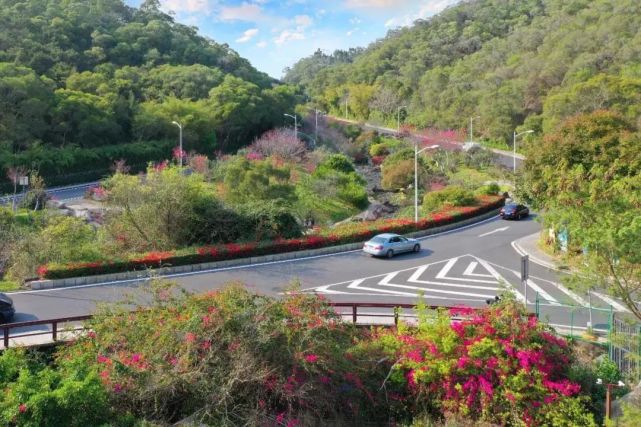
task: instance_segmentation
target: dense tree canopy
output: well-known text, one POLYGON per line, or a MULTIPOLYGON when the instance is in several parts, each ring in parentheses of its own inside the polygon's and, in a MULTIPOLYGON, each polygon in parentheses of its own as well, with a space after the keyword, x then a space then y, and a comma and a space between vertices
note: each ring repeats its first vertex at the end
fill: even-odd
POLYGON ((349 117, 395 124, 398 106, 407 105, 407 121, 420 127, 464 128, 472 116, 481 116, 474 127, 485 138, 510 142, 513 130, 521 125, 537 131, 551 130, 565 118, 577 112, 587 112, 607 108, 620 112, 633 122, 637 120, 641 79, 639 60, 641 53, 641 3, 635 0, 473 0, 460 3, 427 20, 417 20, 412 27, 391 30, 386 37, 351 55, 339 51, 332 55, 315 54, 300 61, 289 70, 285 80, 302 85, 318 106, 337 115, 344 116, 346 103, 349 117))
POLYGON ((612 294, 622 299, 635 316, 641 319, 641 311, 636 302, 641 296, 641 248, 639 241, 641 230, 641 134, 619 114, 606 111, 599 111, 588 114, 580 114, 565 121, 556 132, 549 134, 540 144, 532 145, 528 151, 519 188, 521 195, 535 205, 546 210, 545 221, 555 229, 565 229, 569 232, 571 251, 585 251, 581 266, 583 273, 577 281, 585 286, 606 286, 612 294))
MULTIPOLYGON (((179 130, 170 123, 175 120, 183 123, 185 148, 212 155, 215 151, 229 152, 251 143, 255 137, 283 122, 282 111, 291 111, 300 97, 295 88, 281 85, 255 68, 227 46, 198 35, 195 28, 176 23, 173 17, 162 12, 158 1, 147 0, 137 9, 125 5, 122 0, 0 0, 0 171, 17 164, 40 170, 46 178, 54 178, 74 172, 105 172, 116 157, 104 156, 105 152, 116 152, 133 163, 139 160, 130 147, 132 142, 177 141, 179 130), (103 160, 99 165, 88 165, 78 153, 78 147, 90 151, 103 160), (52 155, 45 163, 38 153, 44 149, 52 155), (112 146, 128 147, 120 150, 106 149, 112 146)), ((144 160, 160 160, 155 157, 144 160)))

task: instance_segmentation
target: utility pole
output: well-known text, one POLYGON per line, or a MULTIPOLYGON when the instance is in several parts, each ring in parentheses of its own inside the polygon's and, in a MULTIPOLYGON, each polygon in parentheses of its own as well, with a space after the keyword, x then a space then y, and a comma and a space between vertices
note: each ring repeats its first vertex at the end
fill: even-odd
POLYGON ((426 147, 418 151, 418 143, 419 142, 415 141, 414 146, 415 155, 414 156, 414 214, 415 212, 414 219, 416 224, 418 221, 418 155, 422 152, 429 149, 434 149, 439 147, 439 145, 434 145, 426 147))
POLYGON ((529 255, 525 255, 521 257, 521 280, 524 290, 524 294, 526 310, 527 310, 527 306, 528 302, 527 297, 527 285, 529 274, 529 255))
POLYGON ((470 117, 470 142, 473 142, 473 120, 480 118, 480 116, 476 116, 474 117, 470 117))
POLYGON ((176 121, 172 121, 172 124, 176 125, 179 129, 179 164, 182 169, 183 163, 183 129, 182 125, 178 122, 176 121))
POLYGON ((322 114, 326 114, 326 113, 317 109, 315 109, 315 133, 314 142, 316 145, 316 141, 318 140, 317 133, 318 135, 318 118, 319 114, 324 115, 322 114))

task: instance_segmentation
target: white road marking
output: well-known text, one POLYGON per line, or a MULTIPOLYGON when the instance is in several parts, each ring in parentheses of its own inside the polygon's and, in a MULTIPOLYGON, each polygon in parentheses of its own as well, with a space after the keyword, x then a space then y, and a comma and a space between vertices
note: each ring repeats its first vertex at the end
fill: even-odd
POLYGON ((595 291, 591 291, 591 293, 604 301, 613 307, 616 311, 631 313, 629 309, 612 298, 608 296, 601 293, 595 291))
MULTIPOLYGON (((442 268, 436 276, 437 279, 453 280, 466 282, 470 282, 492 284, 498 284, 497 280, 485 280, 479 279, 461 278, 446 276, 454 265, 461 257, 456 257, 458 258, 453 258, 448 261, 446 265, 442 268)), ((491 274, 489 277, 493 277, 491 274)))
MULTIPOLYGON (((530 278, 536 279, 538 281, 542 281, 549 284, 553 286, 574 300, 580 305, 585 307, 589 306, 588 302, 574 292, 570 290, 561 284, 553 281, 530 275, 530 278)), ((516 275, 520 278, 520 271, 515 270, 492 263, 489 263, 496 267, 504 269, 510 271, 516 275)))
POLYGON ((474 257, 499 283, 504 283, 509 286, 509 290, 515 295, 518 300, 523 302, 527 304, 524 296, 506 280, 487 262, 479 258, 474 257))
POLYGON ((484 274, 476 273, 474 271, 478 265, 478 262, 474 261, 472 261, 468 266, 464 272, 463 275, 467 276, 492 278, 492 276, 488 274, 484 274))
POLYGON ((509 229, 509 226, 504 227, 498 228, 492 231, 481 234, 477 237, 484 237, 498 232, 505 231, 509 229))
MULTIPOLYGON (((353 253, 362 252, 362 249, 347 251, 328 254, 297 258, 288 260, 266 262, 261 263, 219 268, 208 269, 195 272, 175 273, 155 276, 155 278, 175 278, 200 275, 228 271, 266 266, 304 261, 335 256, 339 256, 353 253)), ((71 291, 76 289, 125 284, 129 283, 131 284, 151 280, 148 276, 139 278, 109 281, 84 285, 80 285, 57 288, 36 290, 13 292, 8 292, 8 294, 32 294, 63 291, 71 291)), ((499 216, 494 216, 487 219, 451 230, 441 232, 418 238, 417 240, 422 241, 461 231, 487 223, 495 220, 499 216)), ((413 269, 414 267, 403 270, 404 271, 413 269)))

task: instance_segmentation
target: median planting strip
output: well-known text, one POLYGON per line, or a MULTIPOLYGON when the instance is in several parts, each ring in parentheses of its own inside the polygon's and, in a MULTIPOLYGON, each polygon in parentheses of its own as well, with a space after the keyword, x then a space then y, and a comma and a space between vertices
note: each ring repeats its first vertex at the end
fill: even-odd
POLYGON ((30 287, 35 290, 103 283, 122 280, 143 279, 153 276, 195 272, 246 265, 281 261, 336 253, 360 249, 364 241, 379 233, 394 233, 403 234, 413 237, 422 237, 458 228, 493 216, 504 203, 504 198, 487 196, 479 206, 452 208, 445 212, 439 212, 422 219, 417 223, 407 219, 398 219, 375 221, 371 223, 356 223, 333 229, 328 229, 312 235, 297 239, 285 239, 268 242, 235 243, 186 249, 181 251, 151 252, 131 259, 86 263, 41 266, 38 272, 41 279, 29 283, 30 287))

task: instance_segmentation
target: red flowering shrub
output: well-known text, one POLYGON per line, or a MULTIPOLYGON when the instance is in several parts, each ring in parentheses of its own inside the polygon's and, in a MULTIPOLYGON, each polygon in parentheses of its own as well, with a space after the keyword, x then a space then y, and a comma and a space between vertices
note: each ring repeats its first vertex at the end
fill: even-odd
POLYGON ((280 300, 251 294, 239 285, 199 296, 177 293, 168 285, 158 282, 153 285, 152 307, 130 311, 130 307, 112 308, 99 313, 90 323, 95 335, 84 338, 66 350, 68 357, 84 360, 90 369, 95 368, 109 393, 111 403, 118 413, 130 413, 139 418, 170 424, 195 413, 197 418, 210 425, 275 425, 267 422, 278 417, 284 422, 310 426, 310 421, 325 420, 376 421, 388 408, 378 390, 386 372, 367 358, 362 359, 350 353, 353 341, 366 338, 368 333, 341 321, 321 298, 293 293, 280 300))
POLYGON ((446 225, 464 219, 473 217, 498 208, 504 204, 504 199, 496 196, 478 196, 479 203, 475 206, 447 207, 420 219, 417 223, 408 218, 384 219, 369 222, 347 223, 334 228, 315 229, 315 234, 293 239, 279 239, 268 241, 244 243, 233 243, 189 249, 172 252, 152 252, 125 259, 94 263, 93 269, 88 263, 59 265, 53 264, 42 266, 38 270, 40 278, 55 279, 140 270, 162 266, 176 266, 241 258, 311 249, 349 243, 362 242, 382 232, 404 234, 446 225))
MULTIPOLYGON (((425 314, 418 328, 400 327, 396 330, 379 330, 375 341, 396 362, 392 370, 391 380, 395 383, 404 385, 409 392, 408 403, 417 411, 422 411, 432 418, 452 417, 508 425, 542 425, 547 416, 554 411, 565 410, 569 406, 582 408, 582 402, 572 398, 580 392, 580 386, 568 381, 568 372, 573 359, 572 352, 565 340, 555 337, 549 328, 527 313, 522 305, 509 300, 498 305, 483 309, 455 308, 448 313, 442 312, 431 318, 425 314), (453 322, 451 316, 463 319, 453 322)), ((580 425, 590 425, 591 415, 585 423, 575 420, 580 425)))

